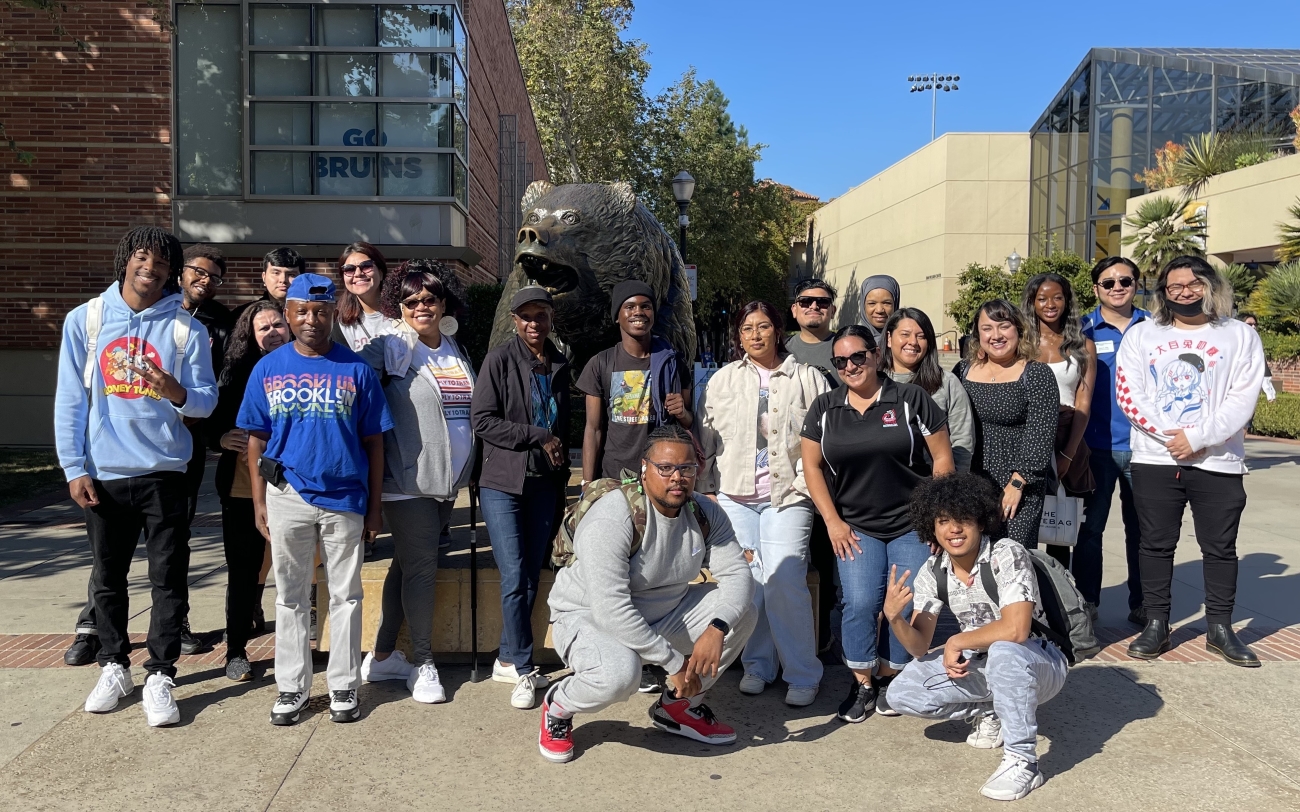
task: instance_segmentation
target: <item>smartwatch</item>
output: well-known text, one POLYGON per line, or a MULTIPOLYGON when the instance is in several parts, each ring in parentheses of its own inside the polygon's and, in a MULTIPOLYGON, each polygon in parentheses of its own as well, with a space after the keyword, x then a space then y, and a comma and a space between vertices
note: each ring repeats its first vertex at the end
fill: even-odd
POLYGON ((1024 480, 1013 477, 1009 482, 1010 485, 1017 490, 1022 490, 1025 484, 1024 480))
POLYGON ((729 634, 730 630, 729 624, 719 618, 715 618, 710 622, 710 626, 719 630, 724 634, 724 637, 729 634))

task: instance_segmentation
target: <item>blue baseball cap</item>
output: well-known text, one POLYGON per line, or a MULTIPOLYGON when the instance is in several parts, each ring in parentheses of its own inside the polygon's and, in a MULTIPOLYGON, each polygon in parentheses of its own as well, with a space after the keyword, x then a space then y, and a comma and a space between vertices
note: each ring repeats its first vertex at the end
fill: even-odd
POLYGON ((317 274, 305 273, 299 275, 291 282, 286 295, 286 300, 292 300, 326 302, 334 303, 336 299, 335 295, 336 289, 332 280, 327 277, 317 274))

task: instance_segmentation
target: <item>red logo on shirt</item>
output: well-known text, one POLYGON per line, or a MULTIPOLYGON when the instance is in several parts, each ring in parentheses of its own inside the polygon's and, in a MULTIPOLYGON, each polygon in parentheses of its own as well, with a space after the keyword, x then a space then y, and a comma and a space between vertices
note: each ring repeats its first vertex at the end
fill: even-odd
POLYGON ((160 395, 133 370, 132 366, 141 366, 146 358, 155 365, 161 367, 161 359, 153 346, 139 337, 120 337, 107 345, 100 355, 99 364, 105 383, 103 394, 128 399, 144 397, 160 400, 160 395))
POLYGON ((890 409, 885 412, 882 417, 882 424, 885 426, 897 426, 897 418, 894 410, 890 409))

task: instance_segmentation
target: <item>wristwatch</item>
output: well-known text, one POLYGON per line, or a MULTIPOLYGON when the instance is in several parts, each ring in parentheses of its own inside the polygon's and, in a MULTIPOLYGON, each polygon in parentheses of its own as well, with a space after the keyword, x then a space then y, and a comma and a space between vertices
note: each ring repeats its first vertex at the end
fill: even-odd
POLYGON ((715 618, 710 622, 710 626, 719 630, 724 634, 724 637, 729 634, 730 630, 729 624, 719 618, 715 618))
POLYGON ((1009 482, 1010 486, 1018 490, 1022 490, 1025 484, 1024 480, 1013 477, 1009 482))

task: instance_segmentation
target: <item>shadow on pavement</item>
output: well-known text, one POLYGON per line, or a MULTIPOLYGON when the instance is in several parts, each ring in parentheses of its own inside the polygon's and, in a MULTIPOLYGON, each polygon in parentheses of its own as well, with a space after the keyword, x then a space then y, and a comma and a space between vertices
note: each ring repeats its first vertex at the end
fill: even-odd
MULTIPOLYGON (((1300 603, 1295 596, 1300 593, 1300 573, 1285 575, 1288 565, 1279 555, 1271 553, 1250 553, 1240 558, 1237 585, 1237 603, 1233 618, 1235 624, 1250 621, 1249 626, 1271 629, 1300 624, 1300 603)), ((1199 595, 1195 601, 1180 600, 1180 590, 1185 590, 1189 584, 1204 588, 1202 561, 1198 559, 1177 564, 1174 570, 1172 625, 1176 628, 1190 619, 1204 604, 1199 595)), ((1126 584, 1117 584, 1102 589, 1102 605, 1127 604, 1128 592, 1126 584)), ((1194 539, 1184 539, 1180 545, 1194 545, 1194 539)), ((1204 621, 1198 621, 1195 625, 1203 631, 1204 621)))

